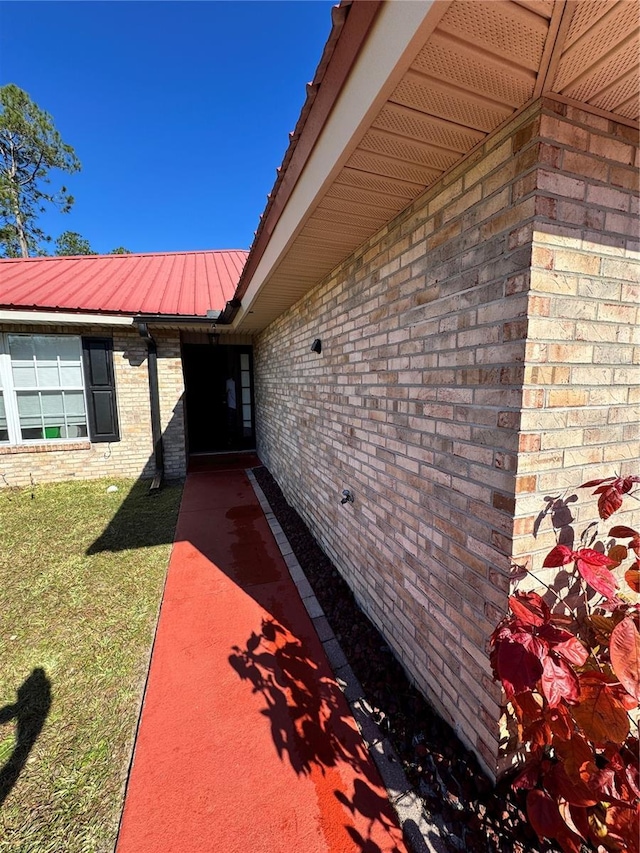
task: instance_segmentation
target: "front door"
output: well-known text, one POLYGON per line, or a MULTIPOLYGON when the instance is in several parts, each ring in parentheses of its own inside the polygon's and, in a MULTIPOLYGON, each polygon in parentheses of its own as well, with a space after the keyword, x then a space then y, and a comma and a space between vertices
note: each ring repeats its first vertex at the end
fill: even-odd
POLYGON ((185 382, 187 436, 189 453, 219 452, 255 448, 254 430, 251 347, 245 346, 198 344, 183 344, 182 353, 185 382))

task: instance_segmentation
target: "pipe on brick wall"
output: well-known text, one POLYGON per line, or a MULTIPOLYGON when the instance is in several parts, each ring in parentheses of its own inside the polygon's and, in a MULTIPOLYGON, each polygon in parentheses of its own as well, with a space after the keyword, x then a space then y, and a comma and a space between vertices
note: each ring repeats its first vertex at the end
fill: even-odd
POLYGON ((164 470, 164 459, 160 407, 157 362, 157 344, 150 332, 147 323, 138 321, 138 329, 141 336, 147 343, 148 355, 148 376, 149 382, 152 437, 154 452, 155 468, 154 487, 158 487, 162 481, 164 470))

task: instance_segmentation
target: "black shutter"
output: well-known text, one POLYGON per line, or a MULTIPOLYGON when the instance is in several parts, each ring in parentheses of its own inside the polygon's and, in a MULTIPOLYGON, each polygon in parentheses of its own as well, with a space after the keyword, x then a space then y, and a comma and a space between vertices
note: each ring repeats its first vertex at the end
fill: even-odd
POLYGON ((83 362, 88 412, 89 435, 92 442, 111 442, 120 440, 118 424, 113 363, 113 342, 111 338, 91 337, 82 337, 83 362))

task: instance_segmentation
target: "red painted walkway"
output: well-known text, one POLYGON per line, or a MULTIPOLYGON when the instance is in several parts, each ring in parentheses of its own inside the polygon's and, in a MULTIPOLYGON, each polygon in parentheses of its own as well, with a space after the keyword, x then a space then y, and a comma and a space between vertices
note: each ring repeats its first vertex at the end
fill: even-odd
POLYGON ((330 669, 320 643, 249 482, 242 470, 189 473, 185 487, 160 616, 116 853, 407 853, 382 784, 330 669))

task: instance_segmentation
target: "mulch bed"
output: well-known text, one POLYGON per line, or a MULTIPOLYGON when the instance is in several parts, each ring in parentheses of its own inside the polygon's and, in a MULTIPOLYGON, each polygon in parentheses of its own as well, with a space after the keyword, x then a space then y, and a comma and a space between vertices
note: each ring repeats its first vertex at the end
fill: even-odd
POLYGON ((363 688, 365 700, 374 710, 374 717, 393 744, 401 759, 407 776, 424 802, 425 815, 439 827, 447 848, 452 852, 483 853, 557 853, 557 847, 538 840, 525 818, 523 792, 513 792, 505 778, 495 786, 487 779, 474 756, 460 741, 453 730, 410 683, 404 671, 377 630, 359 608, 347 584, 313 538, 298 514, 285 500, 278 486, 266 468, 260 466, 253 471, 321 605, 346 656, 363 688))

